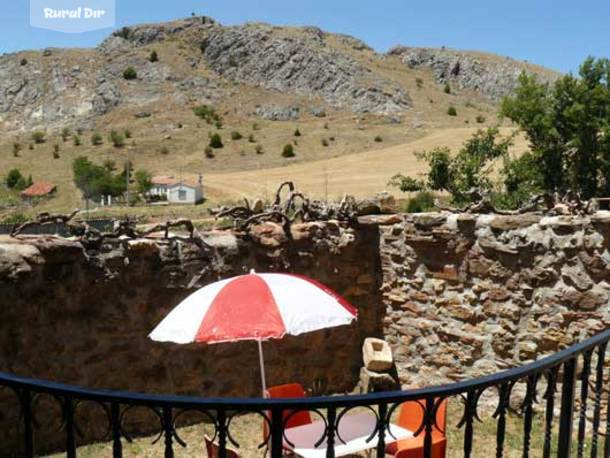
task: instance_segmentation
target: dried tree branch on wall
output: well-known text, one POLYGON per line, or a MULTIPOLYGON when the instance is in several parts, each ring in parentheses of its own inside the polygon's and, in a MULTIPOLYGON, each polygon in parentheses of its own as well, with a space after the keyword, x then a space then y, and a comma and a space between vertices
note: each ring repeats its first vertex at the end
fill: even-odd
POLYGON ((290 227, 295 222, 322 221, 334 219, 340 221, 351 222, 355 221, 357 214, 357 203, 353 197, 347 196, 340 202, 325 202, 318 200, 311 200, 302 193, 296 190, 294 183, 290 181, 281 183, 276 192, 274 200, 271 204, 265 205, 258 198, 252 206, 248 200, 244 198, 244 204, 232 207, 221 207, 209 210, 210 214, 218 218, 228 217, 232 219, 235 227, 241 230, 248 231, 253 225, 263 222, 274 222, 282 225, 285 233, 290 237, 290 227))
POLYGON ((507 215, 516 215, 533 212, 541 212, 545 215, 551 216, 556 215, 590 215, 595 213, 599 208, 597 201, 595 199, 583 200, 580 195, 576 192, 569 190, 564 194, 554 193, 546 193, 535 195, 526 203, 516 210, 502 210, 495 207, 488 196, 477 192, 478 200, 461 208, 444 205, 439 201, 435 199, 435 206, 441 210, 456 213, 492 214, 507 215))

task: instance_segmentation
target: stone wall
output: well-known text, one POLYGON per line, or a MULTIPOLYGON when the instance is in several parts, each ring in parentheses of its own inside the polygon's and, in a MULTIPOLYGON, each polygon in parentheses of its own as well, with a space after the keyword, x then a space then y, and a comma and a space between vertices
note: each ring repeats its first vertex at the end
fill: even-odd
MULTIPOLYGON (((356 385, 361 359, 360 349, 364 336, 384 336, 392 345, 402 385, 439 383, 487 374, 539 358, 605 329, 610 323, 608 296, 610 289, 610 212, 601 212, 592 217, 488 216, 434 214, 365 216, 352 228, 331 221, 294 225, 288 239, 279 226, 269 223, 258 226, 248 235, 230 231, 205 233, 210 249, 202 251, 194 245, 171 242, 135 241, 105 244, 99 249, 86 251, 78 242, 48 237, 0 238, 0 371, 100 388, 210 396, 253 396, 259 393, 256 345, 251 342, 208 346, 160 344, 145 337, 176 303, 198 287, 221 278, 250 271, 291 271, 313 276, 337 291, 359 307, 359 321, 354 325, 264 344, 269 385, 297 380, 310 387, 319 379, 329 392, 349 391, 356 385)), ((0 426, 17 424, 18 410, 12 394, 0 390, 0 426)), ((137 417, 133 429, 144 431, 152 424, 137 417)), ((2 434, 16 434, 15 429, 0 427, 2 434)))
POLYGON ((610 289, 610 212, 600 212, 593 217, 489 216, 431 214, 367 218, 380 224, 380 244, 385 312, 383 322, 384 335, 392 345, 402 383, 407 385, 460 380, 527 363, 561 349, 607 328, 610 324, 608 293, 610 289))
MULTIPOLYGON (((364 336, 380 334, 380 311, 378 234, 375 228, 355 230, 332 223, 311 223, 293 226, 292 239, 288 240, 277 225, 267 224, 256 227, 250 236, 228 232, 215 232, 204 235, 212 250, 204 253, 194 245, 143 241, 104 245, 102 249, 86 252, 78 242, 46 237, 0 238, 0 371, 92 387, 145 392, 193 394, 203 396, 255 396, 260 394, 257 345, 253 342, 210 345, 175 345, 150 341, 146 335, 182 299, 198 287, 219 279, 248 272, 289 271, 312 276, 340 292, 359 309, 360 319, 357 324, 264 343, 268 385, 297 381, 310 388, 317 379, 331 392, 349 391, 355 385, 360 365, 360 346, 364 336)), ((0 445, 17 436, 14 426, 19 425, 19 411, 12 393, 0 389, 0 445)), ((136 414, 131 420, 133 430, 143 432, 158 425, 155 419, 136 414)), ((52 447, 57 443, 48 439, 58 424, 48 423, 37 436, 39 447, 52 447)), ((58 412, 55 405, 48 400, 46 410, 58 412)), ((104 412, 96 411, 101 424, 104 412)))

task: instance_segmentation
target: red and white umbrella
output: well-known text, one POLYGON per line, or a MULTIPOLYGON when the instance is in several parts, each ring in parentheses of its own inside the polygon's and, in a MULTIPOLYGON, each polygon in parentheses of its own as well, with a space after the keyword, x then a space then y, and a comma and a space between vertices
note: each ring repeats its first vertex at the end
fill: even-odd
POLYGON ((223 280, 206 286, 193 293, 172 310, 149 335, 152 340, 184 344, 193 342, 208 343, 233 342, 243 340, 258 340, 263 392, 266 388, 262 347, 262 340, 282 338, 286 334, 294 335, 348 324, 357 318, 357 309, 336 293, 320 283, 304 276, 292 274, 252 273, 223 280))

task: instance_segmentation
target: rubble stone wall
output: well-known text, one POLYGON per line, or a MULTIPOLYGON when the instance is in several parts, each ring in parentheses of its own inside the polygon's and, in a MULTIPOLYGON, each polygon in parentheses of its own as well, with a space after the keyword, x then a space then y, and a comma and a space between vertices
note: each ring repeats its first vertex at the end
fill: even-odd
POLYGON ((392 346, 403 386, 461 380, 524 364, 557 351, 606 329, 610 324, 609 292, 610 288, 610 212, 600 212, 590 217, 544 217, 533 215, 510 216, 426 214, 370 218, 380 223, 380 249, 383 278, 382 292, 386 309, 383 320, 383 333, 392 346))
MULTIPOLYGON (((203 234, 211 249, 202 251, 193 244, 141 240, 105 244, 98 250, 85 251, 79 242, 51 237, 24 236, 14 239, 0 235, 0 371, 26 376, 92 387, 138 392, 191 394, 202 396, 258 396, 260 392, 257 345, 253 342, 206 345, 181 345, 153 342, 146 337, 157 323, 182 299, 199 287, 222 278, 249 272, 288 271, 312 276, 340 292, 359 309, 360 321, 351 325, 263 343, 268 385, 297 381, 309 388, 315 385, 331 392, 350 391, 356 383, 361 364, 360 349, 364 336, 380 335, 380 280, 377 228, 355 230, 331 222, 293 225, 291 239, 287 238, 279 226, 272 224, 257 226, 249 236, 228 231, 203 234)), ((38 452, 62 446, 63 435, 56 432, 59 415, 53 400, 43 398, 37 409, 41 426, 36 435, 38 452)), ((0 389, 0 446, 17 439, 20 422, 18 403, 12 392, 0 389)), ((132 431, 142 433, 158 427, 158 420, 142 412, 135 412, 126 419, 132 431)), ((95 416, 94 420, 83 418, 78 423, 105 425, 104 411, 86 404, 78 414, 95 416)), ((99 437, 101 428, 83 440, 99 437)))
MULTIPOLYGON (((288 238, 280 226, 270 223, 255 226, 248 235, 228 230, 203 234, 210 247, 204 251, 193 244, 164 241, 137 240, 109 243, 88 251, 79 242, 50 237, 24 236, 15 239, 0 237, 0 371, 99 388, 209 396, 252 396, 260 393, 256 345, 251 342, 207 346, 160 344, 145 337, 171 308, 195 289, 218 279, 250 271, 291 271, 315 277, 343 295, 359 308, 359 321, 350 326, 264 343, 269 385, 299 380, 307 387, 317 385, 329 392, 349 391, 357 385, 363 339, 368 336, 383 337, 391 344, 402 386, 460 380, 519 365, 554 352, 610 326, 608 295, 610 288, 610 212, 600 212, 592 217, 488 216, 437 214, 364 216, 353 228, 334 222, 295 224, 288 238)), ((0 432, 15 437, 19 416, 17 402, 8 390, 0 391, 0 432)), ((152 424, 138 417, 134 429, 144 431, 152 424)))

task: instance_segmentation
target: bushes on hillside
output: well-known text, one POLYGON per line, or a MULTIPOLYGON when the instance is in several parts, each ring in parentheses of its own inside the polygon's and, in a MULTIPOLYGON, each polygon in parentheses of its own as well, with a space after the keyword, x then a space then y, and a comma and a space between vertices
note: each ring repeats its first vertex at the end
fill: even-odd
POLYGON ((286 158, 290 158, 295 157, 295 154, 294 149, 292 144, 286 144, 283 149, 282 152, 282 156, 286 158))
POLYGON ((93 133, 91 137, 91 144, 94 146, 98 146, 102 144, 103 144, 103 139, 100 133, 93 133))
POLYGON ((112 130, 109 136, 109 140, 110 140, 114 147, 119 148, 123 147, 125 138, 122 134, 114 130, 112 130))
POLYGON ((200 105, 192 109, 193 113, 200 118, 204 120, 209 124, 216 124, 220 123, 222 126, 221 118, 219 114, 218 114, 213 106, 207 105, 200 105))
POLYGON ((447 114, 450 116, 457 116, 457 111, 455 107, 454 106, 450 106, 447 111, 447 114))
POLYGON ((6 177, 6 186, 10 189, 21 190, 25 189, 27 184, 25 179, 19 170, 15 168, 10 170, 6 177))
POLYGON ((210 140, 209 145, 211 148, 218 149, 223 148, 223 143, 220 134, 216 133, 215 133, 210 136, 210 140))
POLYGON ((123 73, 123 78, 126 80, 133 80, 137 79, 137 72, 134 67, 129 66, 125 69, 123 73))
POLYGON ((41 144, 45 142, 46 140, 46 133, 43 131, 35 131, 31 133, 31 137, 32 141, 36 144, 41 144))

